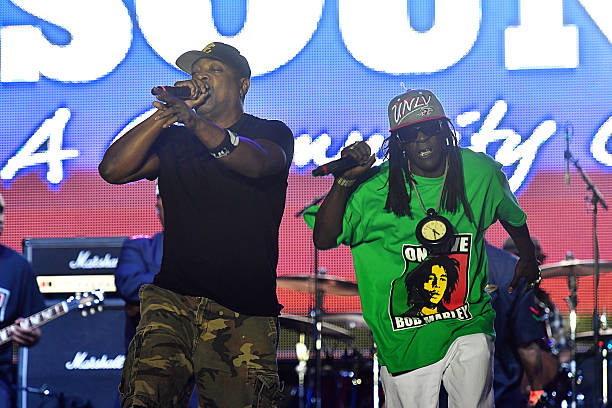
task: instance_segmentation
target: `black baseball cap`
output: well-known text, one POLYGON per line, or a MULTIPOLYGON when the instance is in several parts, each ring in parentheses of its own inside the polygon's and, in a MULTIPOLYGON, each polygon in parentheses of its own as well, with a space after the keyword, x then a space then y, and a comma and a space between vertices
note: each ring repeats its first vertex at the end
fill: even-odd
POLYGON ((193 63, 202 58, 208 58, 215 59, 224 63, 236 70, 241 78, 250 78, 251 72, 248 62, 244 56, 235 48, 227 44, 219 42, 213 42, 209 44, 201 51, 194 50, 186 52, 177 59, 176 64, 180 69, 189 74, 191 74, 193 63))

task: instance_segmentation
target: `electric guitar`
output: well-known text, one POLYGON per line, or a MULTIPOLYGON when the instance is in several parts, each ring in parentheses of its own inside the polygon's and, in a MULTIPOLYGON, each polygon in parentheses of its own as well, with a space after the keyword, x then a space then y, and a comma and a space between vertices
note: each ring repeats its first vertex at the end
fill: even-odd
POLYGON ((85 293, 81 295, 72 296, 67 299, 48 308, 32 315, 20 322, 0 329, 0 345, 9 342, 16 326, 26 329, 31 329, 39 327, 73 310, 79 309, 83 310, 87 308, 93 308, 101 305, 104 300, 104 292, 101 290, 97 290, 90 293, 85 293))

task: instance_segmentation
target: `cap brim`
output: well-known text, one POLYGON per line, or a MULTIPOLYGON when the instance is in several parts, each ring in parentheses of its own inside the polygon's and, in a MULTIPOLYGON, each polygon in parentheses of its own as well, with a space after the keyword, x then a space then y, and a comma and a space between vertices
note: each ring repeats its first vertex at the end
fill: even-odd
POLYGON ((213 59, 223 62, 223 61, 209 54, 206 54, 201 51, 194 50, 186 52, 177 58, 176 64, 180 69, 189 74, 191 74, 193 64, 198 60, 202 58, 206 58, 213 59))
POLYGON ((406 123, 396 127, 390 129, 390 131, 394 131, 403 127, 404 127, 427 121, 432 120, 443 118, 446 118, 446 116, 442 115, 441 116, 424 118, 424 119, 417 121, 409 123, 406 123))

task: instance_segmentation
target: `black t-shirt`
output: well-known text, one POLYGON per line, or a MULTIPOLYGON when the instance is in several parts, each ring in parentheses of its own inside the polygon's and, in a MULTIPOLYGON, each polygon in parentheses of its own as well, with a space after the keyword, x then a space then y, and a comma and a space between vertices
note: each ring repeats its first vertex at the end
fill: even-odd
POLYGON ((245 113, 230 129, 238 135, 251 139, 268 139, 279 145, 286 153, 287 167, 277 174, 257 179, 246 177, 234 172, 212 157, 202 142, 187 128, 173 125, 161 134, 153 148, 160 159, 159 186, 164 206, 165 229, 161 270, 154 278, 154 284, 183 295, 207 297, 237 312, 251 315, 276 316, 280 310, 276 294, 276 270, 278 259, 278 232, 285 205, 288 172, 292 161, 294 140, 291 130, 282 122, 261 119, 245 113))

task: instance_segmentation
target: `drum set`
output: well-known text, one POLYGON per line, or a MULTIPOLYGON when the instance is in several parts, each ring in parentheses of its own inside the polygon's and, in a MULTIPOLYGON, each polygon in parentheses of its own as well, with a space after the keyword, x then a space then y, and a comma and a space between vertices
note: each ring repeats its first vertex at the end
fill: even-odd
POLYGON ((546 387, 545 392, 536 406, 549 408, 566 407, 574 408, 605 407, 610 405, 609 391, 612 380, 608 372, 611 362, 608 353, 612 348, 612 328, 608 328, 606 312, 596 313, 594 317, 597 321, 592 324, 597 330, 577 332, 577 315, 576 310, 578 302, 577 290, 579 278, 592 277, 597 273, 612 273, 612 262, 574 259, 569 251, 564 261, 541 266, 541 273, 545 281, 554 278, 567 278, 569 294, 565 299, 569 307, 568 332, 551 320, 555 306, 543 301, 539 303, 546 313, 545 323, 551 348, 557 355, 559 366, 555 379, 546 387), (566 347, 560 347, 560 341, 567 341, 566 347))
MULTIPOLYGON (((373 339, 361 313, 338 313, 328 314, 321 310, 320 320, 317 324, 314 308, 308 316, 281 314, 279 318, 280 327, 300 335, 295 343, 295 356, 298 362, 294 369, 297 376, 297 384, 285 384, 293 388, 289 391, 290 399, 286 406, 303 408, 314 407, 341 407, 354 408, 378 406, 378 365, 373 339), (360 334, 360 339, 356 339, 356 333, 360 334), (321 339, 317 345, 317 337, 321 339)), ((337 296, 358 296, 357 283, 322 274, 317 277, 305 275, 278 276, 277 287, 314 294, 318 290, 322 296, 326 294, 337 296), (315 291, 315 283, 318 287, 315 291)))
MULTIPOLYGON (((281 314, 279 318, 280 326, 299 335, 295 353, 297 364, 294 368, 298 381, 290 391, 292 401, 287 406, 303 408, 314 407, 379 407, 379 395, 378 363, 376 357, 376 348, 366 323, 360 313, 321 313, 319 325, 313 311, 307 316, 281 314), (368 350, 353 346, 355 330, 362 330, 368 333, 368 350), (320 366, 314 363, 319 352, 322 360, 320 366), (318 335, 323 343, 317 348, 315 342, 318 335), (321 387, 319 400, 316 393, 317 386, 321 387), (339 355, 338 350, 343 348, 344 352, 339 355), (325 344, 332 345, 326 349, 325 344)), ((576 332, 577 318, 576 314, 578 282, 580 278, 594 276, 594 261, 573 259, 569 253, 565 261, 541 266, 542 277, 546 280, 557 278, 567 278, 570 295, 565 299, 569 307, 568 332, 558 333, 559 329, 551 320, 553 304, 541 304, 547 311, 545 322, 552 350, 558 349, 559 335, 566 339, 568 353, 558 354, 559 366, 557 374, 536 406, 546 408, 569 407, 592 407, 599 406, 592 402, 595 382, 599 383, 603 406, 610 403, 608 392, 612 379, 607 370, 612 363, 608 353, 612 348, 612 328, 607 327, 607 318, 605 312, 598 317, 600 325, 597 335, 592 331, 576 332), (595 336, 598 343, 594 346, 595 336)), ((306 293, 315 293, 315 283, 322 295, 327 294, 337 296, 359 296, 356 283, 327 275, 289 275, 276 278, 278 287, 306 293)), ((599 273, 612 273, 612 261, 598 261, 599 273)))

